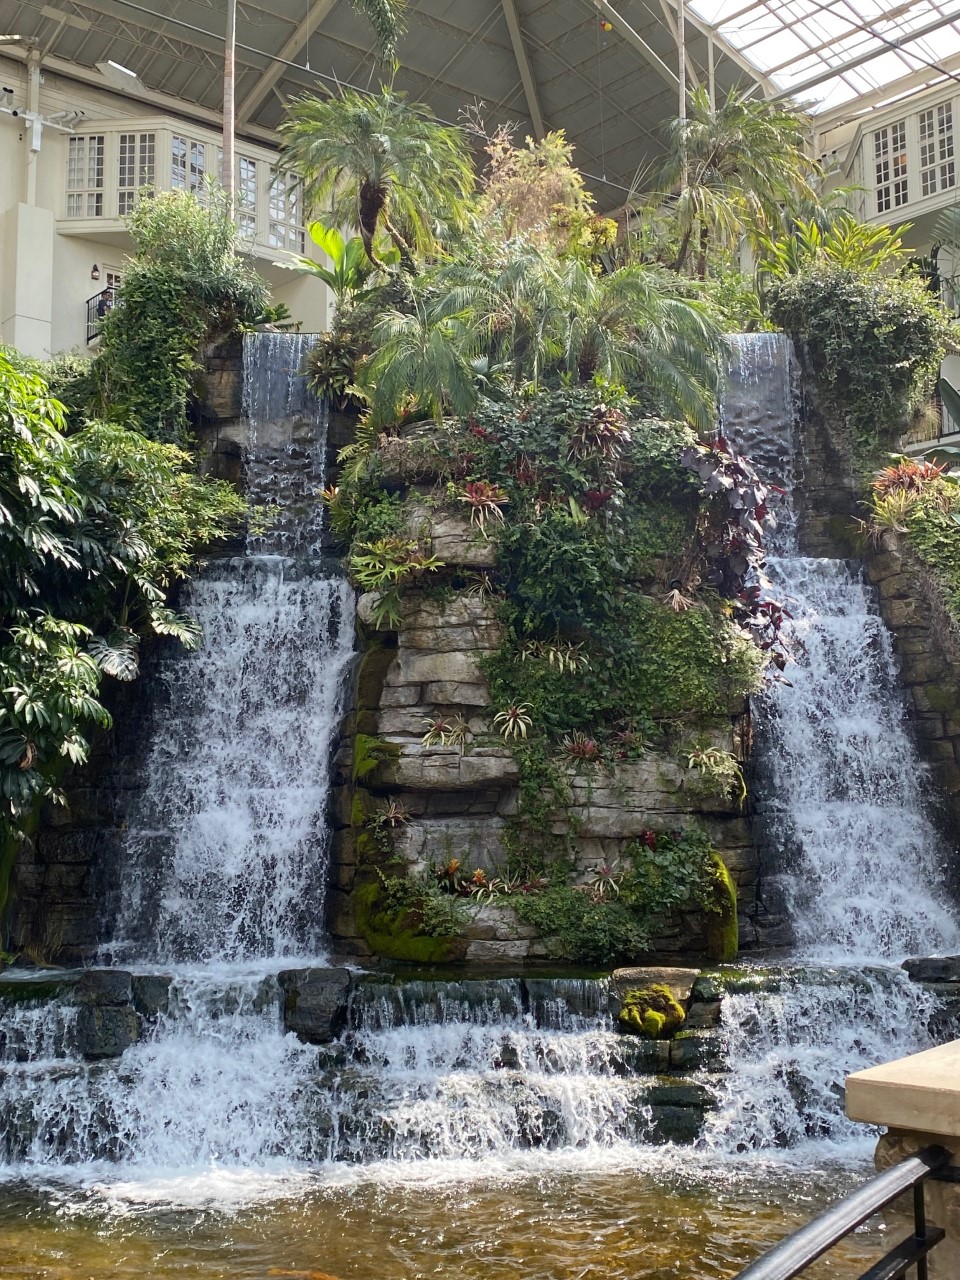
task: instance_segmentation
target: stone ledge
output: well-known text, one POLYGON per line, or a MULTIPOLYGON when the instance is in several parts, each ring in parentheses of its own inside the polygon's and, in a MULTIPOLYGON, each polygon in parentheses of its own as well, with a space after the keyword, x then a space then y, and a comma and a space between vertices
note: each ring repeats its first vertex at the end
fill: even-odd
POLYGON ((897 1129, 960 1137, 960 1041, 953 1042, 850 1075, 846 1081, 846 1113, 850 1119, 897 1129))

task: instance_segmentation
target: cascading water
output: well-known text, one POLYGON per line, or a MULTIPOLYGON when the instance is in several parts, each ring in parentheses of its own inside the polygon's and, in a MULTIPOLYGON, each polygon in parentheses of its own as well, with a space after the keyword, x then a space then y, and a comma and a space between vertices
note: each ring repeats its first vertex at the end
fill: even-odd
MULTIPOLYGON (((323 482, 325 418, 299 378, 307 339, 260 334, 246 339, 244 405, 250 424, 249 489, 266 518, 244 556, 210 566, 191 587, 185 605, 205 626, 202 652, 162 659, 156 676, 162 702, 148 764, 149 786, 127 824, 126 857, 103 959, 170 982, 141 1036, 114 1064, 90 1063, 77 1051, 81 1011, 69 994, 39 1008, 21 1000, 8 1004, 0 1034, 0 1166, 50 1179, 70 1172, 106 1203, 219 1205, 270 1195, 313 1176, 326 1194, 354 1168, 366 1180, 461 1177, 577 1173, 568 1203, 581 1207, 602 1170, 634 1170, 616 1186, 616 1212, 644 1169, 659 1188, 743 1164, 741 1152, 792 1170, 798 1163, 865 1154, 863 1137, 841 1114, 845 1072, 922 1046, 935 1001, 895 967, 908 951, 953 947, 957 931, 938 881, 939 843, 924 809, 921 775, 899 713, 889 641, 854 567, 798 557, 792 507, 783 509, 772 571, 778 592, 792 596, 797 663, 759 709, 771 853, 796 873, 782 878, 799 944, 788 965, 733 984, 720 1033, 706 1032, 680 1074, 663 1075, 674 1049, 617 1033, 606 980, 513 978, 452 982, 357 980, 342 1031, 329 1045, 310 1046, 283 1032, 280 970, 323 961, 324 808, 340 684, 353 647, 351 594, 342 578, 321 568, 318 489, 323 482), (688 1156, 663 1140, 694 1137, 706 1106, 704 1133, 688 1156)), ((739 341, 725 409, 726 432, 769 473, 793 488, 796 448, 789 343, 762 334, 739 341)), ((670 1272, 681 1242, 669 1223, 670 1272)), ((294 1274, 265 1265, 236 1275, 294 1274)), ((625 1275, 608 1256, 597 1274, 625 1275)))
POLYGON ((793 495, 797 462, 794 353, 787 337, 772 334, 738 337, 724 409, 724 432, 785 490, 768 567, 771 593, 785 602, 792 616, 784 636, 795 660, 759 702, 756 712, 758 749, 763 779, 759 825, 765 833, 772 881, 782 892, 796 939, 794 974, 763 993, 746 991, 725 1001, 723 1022, 735 1069, 708 1129, 708 1141, 729 1148, 766 1148, 824 1136, 841 1145, 863 1132, 842 1115, 842 1086, 846 1073, 927 1047, 934 1002, 897 967, 906 956, 957 950, 960 932, 942 880, 946 850, 927 810, 922 763, 906 729, 891 642, 857 564, 799 555, 793 495), (828 966, 840 966, 841 981, 828 966))
POLYGON ((128 820, 117 918, 106 951, 113 960, 165 963, 236 962, 248 959, 318 954, 321 947, 327 840, 325 822, 329 761, 337 724, 341 680, 352 651, 352 592, 342 576, 325 574, 318 561, 325 416, 299 372, 308 348, 305 335, 248 334, 244 352, 244 409, 251 428, 246 470, 260 499, 266 494, 280 458, 295 455, 315 481, 309 507, 292 535, 283 522, 258 537, 256 553, 211 564, 191 585, 183 605, 202 625, 205 641, 200 651, 164 660, 158 673, 168 704, 151 746, 144 797, 128 820), (301 556, 262 553, 263 541, 301 556))

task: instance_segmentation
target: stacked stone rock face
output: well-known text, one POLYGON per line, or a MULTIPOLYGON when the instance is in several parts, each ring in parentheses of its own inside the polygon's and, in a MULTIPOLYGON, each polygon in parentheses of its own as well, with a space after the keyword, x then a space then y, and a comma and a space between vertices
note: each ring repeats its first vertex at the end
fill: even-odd
MULTIPOLYGON (((352 709, 344 724, 331 807, 335 826, 329 924, 337 945, 354 954, 369 955, 370 944, 358 919, 356 891, 375 876, 362 834, 362 817, 370 806, 397 801, 410 816, 393 834, 393 852, 408 874, 428 871, 457 858, 463 867, 498 874, 507 866, 506 827, 517 811, 519 771, 513 752, 490 731, 493 711, 480 660, 495 651, 502 639, 493 601, 471 593, 437 597, 416 593, 404 601, 397 630, 379 630, 374 620, 376 597, 362 596, 357 607, 362 644, 352 709), (470 738, 465 746, 423 746, 422 738, 432 720, 465 720, 470 738), (353 778, 357 735, 385 744, 384 759, 362 781, 353 778)), ((578 879, 600 864, 617 865, 629 843, 647 829, 672 830, 700 822, 723 858, 738 889, 742 936, 748 946, 759 939, 755 924, 757 859, 747 819, 736 802, 697 794, 692 778, 673 757, 654 754, 612 768, 590 764, 566 768, 571 802, 556 814, 552 834, 564 838, 578 879)), ((533 927, 519 922, 511 908, 494 903, 473 909, 461 943, 448 956, 474 963, 512 963, 547 958, 548 946, 533 927)), ((420 535, 448 567, 489 568, 494 564, 494 548, 463 518, 443 512, 433 518, 425 511, 415 517, 420 535)), ((703 916, 692 913, 657 921, 656 952, 703 951, 706 947, 703 916)), ((743 758, 747 734, 746 711, 731 717, 726 729, 708 726, 714 744, 743 758)))
POLYGON ((960 634, 945 605, 942 589, 914 552, 895 532, 885 532, 877 545, 866 549, 866 566, 869 580, 877 589, 881 614, 892 635, 918 741, 956 830, 960 830, 960 634))

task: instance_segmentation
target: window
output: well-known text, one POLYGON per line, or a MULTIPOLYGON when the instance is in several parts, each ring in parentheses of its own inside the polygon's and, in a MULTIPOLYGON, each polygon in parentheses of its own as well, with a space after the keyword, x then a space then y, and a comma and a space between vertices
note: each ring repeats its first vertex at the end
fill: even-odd
POLYGON ((70 218, 90 218, 103 216, 104 158, 104 135, 99 135, 68 137, 68 160, 66 216, 70 218))
POLYGON ((256 215, 257 193, 257 165, 255 161, 242 156, 238 160, 235 197, 237 227, 241 238, 251 240, 256 239, 257 221, 256 215))
POLYGON ((893 207, 900 207, 908 202, 906 131, 906 121, 902 120, 874 132, 874 154, 877 213, 887 212, 893 207))
MULTIPOLYGON (((190 191, 196 195, 201 202, 205 199, 208 186, 207 179, 207 144, 186 138, 175 134, 172 139, 171 172, 171 183, 173 188, 190 191)), ((217 175, 212 174, 210 178, 215 179, 217 175)))
POLYGON ((118 214, 122 216, 133 209, 139 188, 152 185, 155 179, 155 135, 151 133, 122 133, 119 137, 118 190, 118 214))
POLYGON ((919 113, 920 164, 921 168, 921 194, 925 196, 955 187, 955 170, 952 109, 952 104, 948 103, 919 113))
POLYGON ((305 249, 305 236, 303 224, 303 196, 302 183, 278 175, 271 183, 269 190, 269 209, 268 244, 272 247, 289 249, 302 254, 305 249))

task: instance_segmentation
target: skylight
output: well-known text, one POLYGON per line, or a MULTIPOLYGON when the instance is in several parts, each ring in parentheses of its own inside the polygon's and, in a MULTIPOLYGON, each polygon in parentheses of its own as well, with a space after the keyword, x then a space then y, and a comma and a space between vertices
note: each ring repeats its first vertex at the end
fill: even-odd
POLYGON ((899 82, 918 73, 922 83, 957 74, 960 50, 960 1, 908 0, 892 5, 881 0, 719 0, 688 0, 691 11, 705 21, 780 90, 789 91, 816 112, 825 112, 867 94, 875 96, 887 90, 895 97, 899 82))

